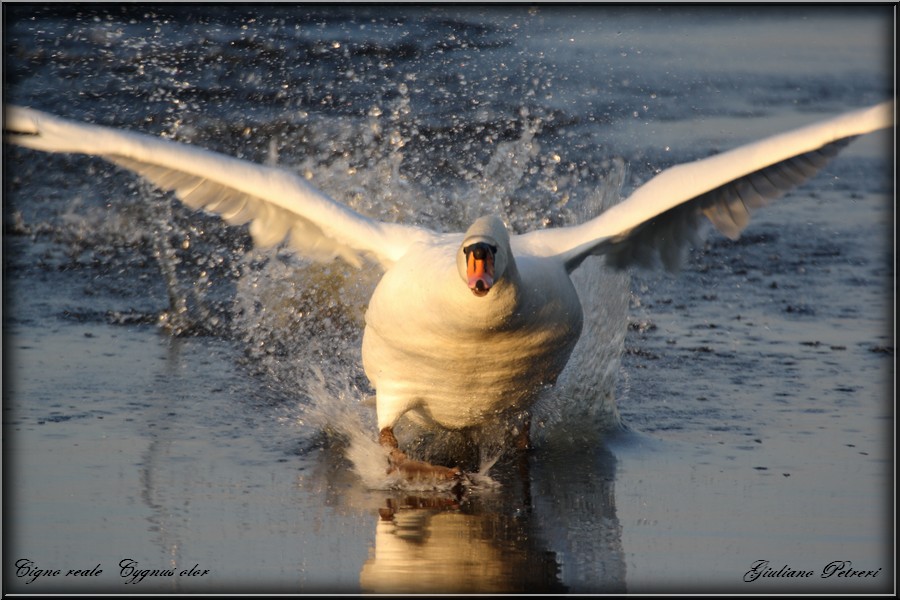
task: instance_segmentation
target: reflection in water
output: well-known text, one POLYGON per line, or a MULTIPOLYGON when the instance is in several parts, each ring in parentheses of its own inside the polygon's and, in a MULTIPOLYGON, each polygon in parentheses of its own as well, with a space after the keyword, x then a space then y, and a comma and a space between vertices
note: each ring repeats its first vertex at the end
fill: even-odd
POLYGON ((432 592, 463 593, 467 592, 566 591, 559 579, 559 567, 552 553, 533 546, 535 541, 528 531, 529 520, 512 515, 484 510, 473 503, 460 504, 453 497, 439 498, 406 497, 389 498, 380 513, 376 527, 375 546, 360 575, 362 591, 399 593, 432 592))
POLYGON ((615 459, 602 445, 589 453, 546 447, 528 458, 528 470, 497 473, 503 489, 497 493, 478 491, 459 497, 448 494, 430 496, 390 495, 378 511, 375 545, 360 574, 362 591, 390 593, 502 593, 507 592, 624 591, 625 571, 620 528, 616 515, 613 490, 615 459))

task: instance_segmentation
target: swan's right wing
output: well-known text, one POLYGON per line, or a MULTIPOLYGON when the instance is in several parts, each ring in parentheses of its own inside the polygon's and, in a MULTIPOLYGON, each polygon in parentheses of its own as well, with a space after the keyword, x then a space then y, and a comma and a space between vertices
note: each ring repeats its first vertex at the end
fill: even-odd
POLYGON ((701 216, 705 216, 725 235, 735 239, 748 222, 751 211, 782 195, 811 177, 855 137, 893 125, 894 102, 888 101, 873 107, 855 111, 738 147, 726 152, 669 168, 657 175, 635 191, 630 197, 580 226, 534 231, 519 238, 532 252, 561 260, 570 273, 589 255, 606 255, 609 263, 617 267, 654 262, 658 256, 669 269, 676 269, 681 259, 681 248, 694 237, 701 216))
POLYGON ((359 268, 364 257, 371 258, 387 268, 402 256, 411 244, 430 238, 434 234, 421 228, 381 222, 368 218, 335 201, 295 174, 283 169, 261 165, 166 139, 89 124, 76 123, 28 108, 6 107, 4 128, 6 141, 30 148, 49 152, 80 153, 98 156, 138 174, 165 191, 172 191, 188 206, 218 214, 231 225, 250 223, 250 232, 256 245, 266 247, 278 244, 288 237, 292 247, 306 258, 323 261, 339 256, 359 268))
POLYGON ((688 243, 697 244, 701 216, 707 217, 717 230, 734 241, 749 222, 752 212, 816 175, 834 157, 855 138, 847 137, 825 145, 820 148, 787 159, 741 177, 674 207, 636 226, 626 234, 611 239, 605 247, 596 249, 605 254, 607 264, 620 269, 633 265, 648 267, 653 265, 658 257, 668 271, 678 271, 682 257, 682 250, 688 243))

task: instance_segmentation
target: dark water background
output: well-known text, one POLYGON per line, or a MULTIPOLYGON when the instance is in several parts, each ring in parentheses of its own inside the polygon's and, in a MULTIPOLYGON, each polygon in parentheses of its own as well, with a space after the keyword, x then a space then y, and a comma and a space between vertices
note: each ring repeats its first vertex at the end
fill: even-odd
MULTIPOLYGON (((3 308, 4 590, 34 592, 338 592, 385 591, 875 592, 893 586, 893 226, 892 133, 862 137, 816 179, 760 213, 737 243, 712 235, 688 256, 678 277, 645 270, 625 277, 589 263, 579 281, 597 328, 589 329, 557 396, 547 399, 538 446, 522 471, 515 460, 501 461, 490 474, 499 485, 463 496, 372 490, 351 452, 354 437, 375 436, 358 357, 359 319, 377 274, 300 264, 285 253, 252 251, 247 234, 195 213, 96 159, 4 149, 4 303, 3 308), (811 579, 742 580, 756 560, 817 572, 811 579), (628 431, 611 431, 580 417, 613 397, 628 431), (821 578, 822 568, 836 559, 878 574, 868 578, 821 578), (121 560, 176 572, 131 583, 120 571, 121 560), (24 559, 61 576, 21 577, 15 563, 24 559), (96 577, 64 577, 67 569, 103 569, 96 577), (378 516, 389 502, 403 508, 389 521, 378 516), (196 565, 206 575, 178 575, 196 565)), ((303 172, 333 196, 379 218, 455 230, 486 210, 500 211, 519 230, 573 222, 585 205, 630 189, 660 169, 892 96, 893 7, 431 7, 55 6, 4 5, 4 102, 28 105, 74 119, 154 133, 303 172)))

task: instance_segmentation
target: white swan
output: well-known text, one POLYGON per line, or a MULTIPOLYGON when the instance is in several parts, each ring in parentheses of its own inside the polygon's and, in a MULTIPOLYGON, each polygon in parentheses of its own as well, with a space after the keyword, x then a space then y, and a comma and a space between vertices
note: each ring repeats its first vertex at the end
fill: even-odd
POLYGON ((266 247, 286 240, 301 254, 322 261, 340 257, 358 267, 370 259, 386 270, 368 306, 362 350, 364 369, 375 389, 380 442, 391 451, 391 467, 410 477, 456 478, 458 470, 411 461, 399 449, 392 428, 407 412, 446 429, 481 427, 516 411, 527 410, 539 390, 557 380, 582 330, 582 308, 569 274, 589 255, 606 255, 609 263, 621 267, 658 256, 670 268, 680 259, 680 248, 690 237, 702 213, 723 233, 734 239, 747 223, 751 211, 811 177, 855 136, 893 126, 894 103, 888 101, 666 170, 636 190, 628 199, 582 225, 511 236, 498 216, 480 217, 466 233, 440 234, 418 227, 376 222, 336 202, 293 173, 155 137, 68 121, 24 107, 6 108, 6 141, 38 150, 96 155, 141 175, 164 190, 170 190, 191 207, 215 212, 231 224, 249 223, 254 243, 266 247))

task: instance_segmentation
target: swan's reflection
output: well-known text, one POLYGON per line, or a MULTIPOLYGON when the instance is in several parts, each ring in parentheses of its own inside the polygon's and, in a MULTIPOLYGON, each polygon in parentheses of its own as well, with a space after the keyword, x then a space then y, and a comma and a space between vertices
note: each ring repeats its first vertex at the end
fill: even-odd
POLYGON ((527 521, 514 516, 485 510, 468 502, 462 504, 453 497, 413 497, 389 498, 379 512, 374 549, 359 576, 363 591, 401 593, 434 592, 455 593, 533 591, 565 591, 558 577, 559 567, 552 554, 533 547, 527 521))
POLYGON ((464 496, 389 496, 378 510, 375 544, 360 574, 361 588, 367 592, 400 593, 482 593, 592 591, 625 591, 625 566, 613 494, 615 459, 602 445, 586 454, 543 449, 528 458, 530 473, 523 475, 516 469, 501 475, 501 490, 464 496))

